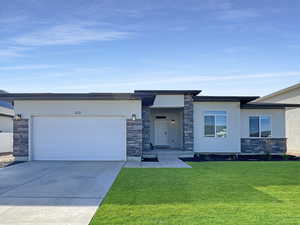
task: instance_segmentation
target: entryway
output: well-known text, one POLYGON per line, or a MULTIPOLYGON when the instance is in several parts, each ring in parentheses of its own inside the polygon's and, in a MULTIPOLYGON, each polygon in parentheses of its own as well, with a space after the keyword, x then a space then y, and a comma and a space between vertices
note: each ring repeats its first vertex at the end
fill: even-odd
POLYGON ((169 121, 168 121, 165 116, 163 119, 157 118, 156 118, 154 122, 154 126, 155 132, 154 130, 155 136, 155 145, 158 146, 168 146, 168 137, 169 121))
POLYGON ((175 149, 173 150, 179 149, 179 150, 183 148, 183 108, 160 108, 158 109, 151 109, 150 124, 150 135, 151 143, 154 149, 175 149))

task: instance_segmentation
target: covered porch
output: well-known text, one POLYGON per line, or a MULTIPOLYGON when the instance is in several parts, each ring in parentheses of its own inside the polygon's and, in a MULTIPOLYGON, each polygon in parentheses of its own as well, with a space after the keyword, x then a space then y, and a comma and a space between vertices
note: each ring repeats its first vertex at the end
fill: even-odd
POLYGON ((167 150, 183 150, 183 108, 154 108, 150 110, 150 150, 160 150, 162 151, 167 150))
POLYGON ((167 93, 155 91, 156 96, 153 104, 147 105, 143 105, 142 109, 143 137, 143 146, 142 157, 145 158, 148 156, 157 156, 159 152, 167 153, 167 155, 177 155, 175 156, 185 155, 189 153, 193 154, 193 146, 194 142, 193 137, 193 102, 192 93, 177 93, 173 95, 167 91, 167 93))

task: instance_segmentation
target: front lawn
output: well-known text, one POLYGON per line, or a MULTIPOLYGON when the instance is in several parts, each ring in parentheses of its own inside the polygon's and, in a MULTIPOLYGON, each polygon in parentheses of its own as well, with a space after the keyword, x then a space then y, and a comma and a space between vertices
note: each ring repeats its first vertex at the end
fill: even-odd
POLYGON ((248 224, 259 225, 271 224, 276 225, 295 225, 300 224, 300 162, 204 162, 200 163, 190 163, 193 169, 139 169, 123 168, 104 202, 95 215, 90 225, 129 224, 142 225, 147 224, 158 224, 167 225, 171 224, 182 225, 213 225, 244 225, 248 224))

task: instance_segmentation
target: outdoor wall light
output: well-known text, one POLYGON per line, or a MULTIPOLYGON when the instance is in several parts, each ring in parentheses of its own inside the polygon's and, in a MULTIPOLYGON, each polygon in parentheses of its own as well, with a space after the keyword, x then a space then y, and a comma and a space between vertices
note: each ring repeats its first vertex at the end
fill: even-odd
POLYGON ((21 114, 17 114, 15 117, 15 120, 21 120, 22 119, 22 115, 21 114))
POLYGON ((136 119, 136 114, 132 114, 132 120, 135 121, 136 119))
POLYGON ((171 120, 171 124, 175 124, 175 120, 171 120))

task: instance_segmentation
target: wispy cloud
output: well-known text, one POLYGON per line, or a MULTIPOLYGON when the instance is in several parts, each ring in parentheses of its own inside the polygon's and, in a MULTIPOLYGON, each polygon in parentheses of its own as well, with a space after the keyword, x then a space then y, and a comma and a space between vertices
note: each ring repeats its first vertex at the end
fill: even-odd
POLYGON ((13 17, 0 17, 0 24, 8 24, 10 25, 16 23, 22 22, 28 18, 25 16, 15 16, 13 17))
POLYGON ((29 50, 29 48, 23 47, 7 47, 5 48, 0 48, 0 57, 19 57, 23 56, 24 51, 29 50))
POLYGON ((20 45, 31 46, 57 45, 69 45, 80 44, 85 42, 94 41, 109 41, 129 38, 133 35, 132 33, 120 31, 112 30, 102 30, 101 28, 81 25, 74 25, 67 24, 63 25, 58 25, 42 31, 38 32, 30 33, 15 39, 15 42, 20 45))
POLYGON ((8 71, 25 70, 35 70, 44 69, 55 68, 58 66, 54 65, 25 65, 21 66, 5 66, 1 67, 0 65, 0 71, 8 71))
POLYGON ((101 82, 101 84, 97 83, 99 82, 88 83, 80 85, 66 85, 59 88, 62 90, 96 90, 109 88, 112 89, 124 88, 129 89, 134 89, 144 87, 149 87, 159 85, 182 84, 202 82, 221 81, 226 81, 237 80, 235 81, 263 78, 289 77, 300 76, 300 71, 289 71, 291 72, 269 73, 246 74, 234 75, 229 75, 225 76, 221 75, 210 75, 212 76, 207 75, 189 76, 173 76, 168 78, 154 79, 149 80, 147 79, 140 80, 130 79, 125 80, 116 82, 101 82))
POLYGON ((259 11, 256 11, 248 9, 228 9, 224 10, 217 12, 217 18, 221 19, 222 20, 231 20, 246 19, 259 17, 261 15, 257 12, 259 11))

